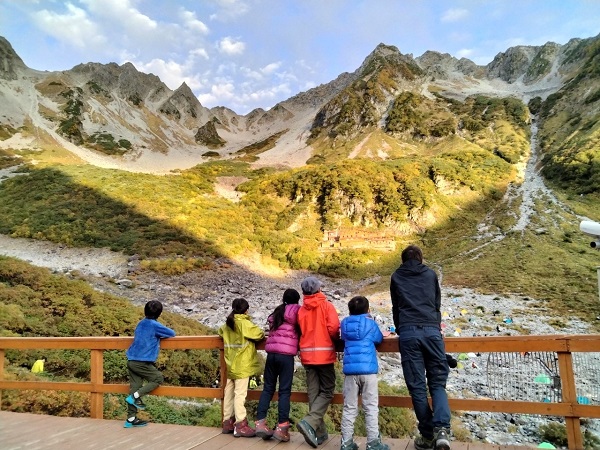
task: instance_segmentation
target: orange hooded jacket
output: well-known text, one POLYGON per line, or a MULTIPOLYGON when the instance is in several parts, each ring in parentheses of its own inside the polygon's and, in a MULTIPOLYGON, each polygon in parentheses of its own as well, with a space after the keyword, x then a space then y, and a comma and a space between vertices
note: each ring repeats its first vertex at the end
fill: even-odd
POLYGON ((303 304, 298 313, 298 321, 301 331, 301 335, 299 343, 300 351, 300 358, 303 365, 321 365, 334 363, 336 360, 336 354, 334 344, 334 340, 339 338, 340 322, 335 308, 321 291, 311 295, 305 295, 303 298, 303 304))

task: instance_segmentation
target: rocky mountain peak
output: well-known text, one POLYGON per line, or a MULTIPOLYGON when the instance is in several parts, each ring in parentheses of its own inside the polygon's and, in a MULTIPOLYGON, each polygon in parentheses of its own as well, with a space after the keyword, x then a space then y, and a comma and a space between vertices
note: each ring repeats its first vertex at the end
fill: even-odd
POLYGON ((506 52, 499 52, 488 66, 488 78, 499 78, 509 83, 513 83, 526 73, 534 58, 539 51, 541 47, 529 46, 518 46, 509 48, 506 52))
POLYGON ((390 72, 390 75, 394 77, 399 76, 403 78, 412 79, 422 74, 422 71, 413 58, 411 54, 403 55, 397 47, 380 43, 367 57, 358 69, 354 72, 358 77, 365 78, 369 77, 374 74, 378 73, 385 69, 390 72))
POLYGON ((15 51, 9 42, 4 37, 0 36, 0 78, 10 80, 14 80, 18 78, 18 73, 27 68, 25 64, 15 51))
POLYGON ((447 53, 442 53, 435 51, 427 51, 422 55, 414 59, 418 65, 429 74, 437 78, 441 78, 446 79, 452 76, 453 73, 458 73, 470 76, 476 76, 481 73, 483 68, 477 65, 469 59, 465 58, 458 59, 447 53))
POLYGON ((184 82, 160 105, 160 111, 176 118, 177 119, 199 119, 203 121, 208 120, 212 115, 208 109, 203 107, 188 85, 184 82))

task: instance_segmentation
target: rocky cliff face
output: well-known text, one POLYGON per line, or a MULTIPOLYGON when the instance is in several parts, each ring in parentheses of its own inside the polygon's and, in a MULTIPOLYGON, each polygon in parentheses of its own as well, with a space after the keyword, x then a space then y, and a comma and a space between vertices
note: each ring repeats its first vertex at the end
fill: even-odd
POLYGON ((309 154, 316 143, 335 146, 350 141, 366 130, 380 129, 386 132, 390 112, 404 111, 395 104, 405 91, 432 100, 438 94, 461 101, 472 95, 516 97, 526 102, 539 95, 543 100, 558 90, 578 73, 589 52, 590 40, 573 39, 563 46, 551 42, 541 46, 517 46, 500 53, 486 66, 479 66, 465 58, 457 58, 431 50, 416 58, 391 45, 379 44, 355 72, 342 74, 332 81, 296 95, 266 111, 259 108, 243 116, 223 107, 208 109, 202 106, 185 82, 173 92, 157 76, 140 72, 130 62, 122 65, 90 63, 81 64, 68 71, 40 72, 28 69, 6 40, 0 37, 0 83, 0 94, 3 98, 4 124, 16 128, 31 122, 51 135, 61 135, 81 147, 104 151, 96 137, 104 136, 101 142, 126 142, 123 155, 143 159, 145 154, 178 152, 181 159, 180 167, 189 167, 203 161, 196 156, 203 154, 202 147, 218 144, 220 157, 229 157, 240 149, 275 135, 279 136, 269 154, 279 154, 278 162, 289 163, 288 154, 309 154), (38 105, 37 111, 29 106, 32 101, 38 105), (185 162, 188 156, 196 159, 185 162))
POLYGON ((21 72, 27 68, 21 58, 16 53, 9 42, 0 35, 0 79, 12 80, 16 80, 20 71, 21 72))
POLYGON ((222 139, 221 139, 217 132, 215 125, 215 121, 211 120, 204 125, 199 128, 195 136, 195 141, 200 144, 204 145, 209 148, 213 148, 222 147, 226 142, 222 139))

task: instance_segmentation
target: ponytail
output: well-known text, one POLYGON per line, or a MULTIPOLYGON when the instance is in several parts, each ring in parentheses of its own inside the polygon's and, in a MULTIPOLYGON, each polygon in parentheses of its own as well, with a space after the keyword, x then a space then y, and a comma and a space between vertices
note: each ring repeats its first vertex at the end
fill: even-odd
POLYGON ((249 304, 245 299, 241 298, 235 298, 232 303, 232 310, 227 317, 226 321, 226 325, 230 327, 231 329, 235 331, 235 323, 234 316, 237 314, 243 314, 247 312, 249 308, 249 304))

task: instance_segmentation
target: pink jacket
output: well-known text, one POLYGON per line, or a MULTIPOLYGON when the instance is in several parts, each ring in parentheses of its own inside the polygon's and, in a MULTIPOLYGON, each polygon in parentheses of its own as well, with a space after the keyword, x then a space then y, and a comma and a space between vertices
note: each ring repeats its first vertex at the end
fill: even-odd
MULTIPOLYGON (((270 330, 265 346, 266 353, 275 353, 287 355, 296 355, 298 351, 298 346, 299 338, 296 329, 298 311, 300 308, 300 304, 290 304, 285 306, 284 321, 276 330, 270 330)), ((271 317, 269 317, 269 323, 271 323, 271 317)))

